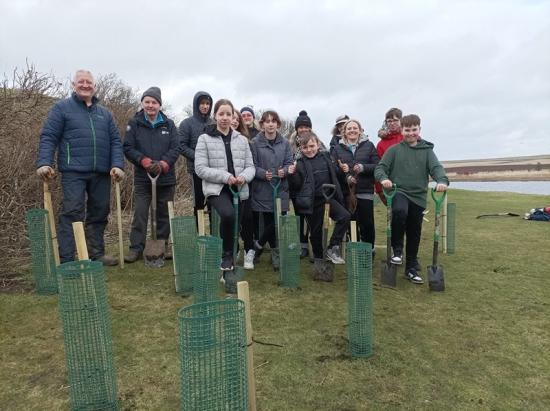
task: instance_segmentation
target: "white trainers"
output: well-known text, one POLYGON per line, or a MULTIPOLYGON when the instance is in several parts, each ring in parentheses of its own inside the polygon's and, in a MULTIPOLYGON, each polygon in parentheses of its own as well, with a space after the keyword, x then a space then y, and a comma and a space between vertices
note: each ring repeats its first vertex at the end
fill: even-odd
POLYGON ((391 263, 395 265, 401 265, 403 261, 401 252, 394 252, 394 253, 391 258, 391 263))
POLYGON ((254 268, 255 249, 251 249, 245 254, 244 259, 244 269, 251 270, 255 269, 254 268))
POLYGON ((340 252, 340 247, 336 245, 327 250, 326 254, 326 258, 331 261, 335 264, 340 265, 345 264, 345 260, 341 257, 340 252))

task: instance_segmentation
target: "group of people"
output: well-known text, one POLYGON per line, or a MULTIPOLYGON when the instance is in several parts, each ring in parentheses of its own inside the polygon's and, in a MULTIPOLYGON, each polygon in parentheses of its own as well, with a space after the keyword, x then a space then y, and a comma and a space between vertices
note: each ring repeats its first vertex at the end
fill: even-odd
POLYGON ((94 78, 89 71, 79 70, 74 76, 72 97, 55 103, 49 114, 40 138, 37 174, 45 179, 54 177, 54 158, 57 150, 57 168, 62 174, 63 205, 59 218, 59 242, 61 263, 74 259, 75 245, 70 223, 85 220, 90 259, 102 261, 106 265, 115 265, 118 260, 105 254, 103 235, 109 213, 110 195, 110 177, 118 182, 124 178, 124 155, 134 166, 134 213, 130 235, 130 249, 124 260, 130 263, 141 258, 145 246, 152 179, 157 177, 157 238, 167 240, 169 236, 167 203, 174 199, 176 183, 175 165, 180 155, 185 157, 193 185, 194 213, 206 206, 220 216, 220 236, 223 242, 220 270, 233 270, 235 264, 233 247, 235 216, 232 197, 238 196, 240 233, 244 248, 244 269, 253 269, 265 246, 269 243, 273 268, 279 269, 273 186, 277 184, 282 214, 287 214, 291 201, 300 220, 301 257, 308 257, 311 243, 314 278, 324 260, 345 264, 339 248, 352 219, 357 220, 358 239, 375 245, 374 194, 385 203, 384 189, 398 188, 393 204, 392 241, 392 264, 405 264, 406 277, 415 283, 422 283, 417 258, 429 176, 435 180, 437 192, 445 190, 450 182, 433 151, 433 145, 420 137, 420 118, 415 115, 402 116, 402 111, 394 107, 386 113, 384 125, 378 134, 381 140, 376 147, 367 137, 360 122, 345 115, 337 117, 328 149, 312 130, 312 122, 306 111, 301 111, 295 122, 295 130, 289 137, 281 134, 281 119, 275 110, 265 110, 257 122, 252 106, 238 110, 228 99, 213 100, 208 92, 198 91, 193 98, 193 113, 177 127, 162 110, 161 89, 152 86, 142 94, 141 108, 128 123, 123 141, 119 135, 110 112, 96 102, 94 78), (327 248, 323 250, 322 229, 325 203, 330 204, 330 217, 335 223, 327 248), (329 199, 324 191, 327 184, 334 188, 329 199))

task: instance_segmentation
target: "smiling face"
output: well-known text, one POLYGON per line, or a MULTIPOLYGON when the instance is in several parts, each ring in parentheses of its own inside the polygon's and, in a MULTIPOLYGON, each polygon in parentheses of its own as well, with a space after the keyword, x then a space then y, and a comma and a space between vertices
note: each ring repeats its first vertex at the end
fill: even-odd
POLYGON ((233 107, 227 104, 223 104, 218 107, 218 109, 215 114, 215 118, 218 130, 225 134, 229 131, 233 117, 233 107))
POLYGON ((254 117, 253 116, 251 112, 244 110, 241 114, 242 119, 244 124, 249 128, 253 126, 254 117))
POLYGON ((319 144, 315 138, 312 138, 300 146, 302 154, 306 157, 308 158, 312 158, 316 156, 319 150, 319 144))
POLYGON ((349 143, 354 144, 357 142, 361 134, 361 128, 357 122, 353 121, 348 121, 345 125, 345 127, 343 131, 344 135, 344 137, 349 143))
POLYGON ((154 120, 158 114, 160 110, 161 105, 160 104, 155 98, 148 96, 147 96, 143 98, 142 103, 141 103, 145 113, 152 120, 154 120))
POLYGON ((233 117, 231 123, 231 128, 235 130, 237 130, 239 126, 240 122, 239 121, 239 117, 237 113, 238 112, 234 112, 233 117))
POLYGON ((210 110, 211 104, 210 100, 207 98, 201 98, 201 100, 199 102, 199 110, 202 115, 206 115, 208 114, 210 110))
POLYGON ((90 72, 81 70, 77 72, 74 79, 72 83, 73 89, 77 96, 82 100, 86 102, 91 102, 92 98, 95 94, 96 90, 96 86, 92 75, 90 72))
POLYGON ((385 120, 386 125, 389 131, 392 132, 398 132, 401 127, 400 119, 394 116, 393 118, 389 118, 385 120))
POLYGON ((411 146, 415 146, 420 138, 420 133, 421 129, 420 125, 411 125, 409 126, 404 126, 402 129, 402 133, 405 141, 411 146))

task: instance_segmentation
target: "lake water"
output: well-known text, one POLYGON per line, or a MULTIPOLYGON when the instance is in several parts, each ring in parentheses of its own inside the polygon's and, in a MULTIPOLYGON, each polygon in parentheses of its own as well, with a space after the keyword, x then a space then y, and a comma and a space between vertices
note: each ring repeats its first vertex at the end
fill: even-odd
POLYGON ((550 181, 510 181, 488 182, 455 182, 451 181, 451 188, 456 188, 477 191, 491 191, 508 192, 528 194, 550 195, 550 181))

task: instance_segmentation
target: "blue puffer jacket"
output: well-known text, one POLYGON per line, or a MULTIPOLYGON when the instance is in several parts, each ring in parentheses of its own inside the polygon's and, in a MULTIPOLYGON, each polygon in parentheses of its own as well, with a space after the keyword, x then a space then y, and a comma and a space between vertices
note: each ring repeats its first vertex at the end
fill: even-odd
POLYGON ((97 103, 97 98, 93 98, 93 104, 89 107, 73 93, 71 97, 57 102, 51 109, 43 127, 40 139, 37 167, 46 166, 53 166, 56 149, 58 149, 57 164, 59 171, 93 172, 108 173, 112 167, 124 168, 124 159, 121 139, 111 113, 104 107, 97 103))

